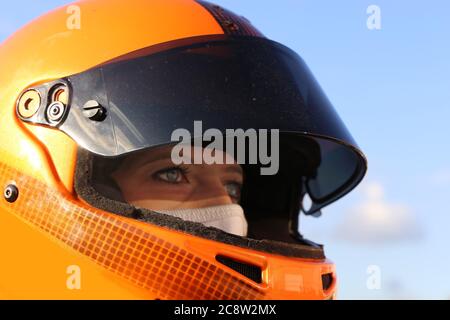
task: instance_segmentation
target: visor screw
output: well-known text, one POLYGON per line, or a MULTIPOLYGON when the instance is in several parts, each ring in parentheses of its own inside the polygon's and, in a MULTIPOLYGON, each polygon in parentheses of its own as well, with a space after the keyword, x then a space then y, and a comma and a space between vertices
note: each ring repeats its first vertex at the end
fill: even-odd
POLYGON ((23 93, 19 99, 17 107, 19 115, 24 118, 30 118, 37 113, 41 103, 41 99, 39 94, 38 91, 34 90, 35 89, 31 89, 23 93))
POLYGON ((96 121, 102 121, 104 120, 106 116, 106 112, 105 108, 100 105, 97 101, 93 100, 89 100, 84 104, 83 109, 83 115, 91 120, 96 121))
POLYGON ((59 121, 62 117, 64 113, 65 108, 64 104, 58 101, 56 102, 51 103, 47 110, 47 117, 50 122, 55 122, 59 121))
POLYGON ((15 202, 17 200, 19 193, 19 192, 18 188, 14 185, 13 184, 9 184, 5 189, 4 192, 4 196, 5 200, 11 203, 15 202))

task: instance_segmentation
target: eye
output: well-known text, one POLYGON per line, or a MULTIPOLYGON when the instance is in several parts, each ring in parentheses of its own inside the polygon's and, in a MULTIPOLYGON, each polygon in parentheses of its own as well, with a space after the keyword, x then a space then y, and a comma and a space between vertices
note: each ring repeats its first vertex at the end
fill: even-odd
POLYGON ((182 168, 175 167, 175 168, 164 169, 157 172, 153 175, 158 179, 169 183, 180 183, 188 180, 186 179, 185 175, 187 171, 182 168))
POLYGON ((236 200, 237 201, 239 201, 241 196, 241 191, 242 187, 239 183, 233 182, 232 182, 225 184, 225 186, 226 190, 230 197, 236 200))

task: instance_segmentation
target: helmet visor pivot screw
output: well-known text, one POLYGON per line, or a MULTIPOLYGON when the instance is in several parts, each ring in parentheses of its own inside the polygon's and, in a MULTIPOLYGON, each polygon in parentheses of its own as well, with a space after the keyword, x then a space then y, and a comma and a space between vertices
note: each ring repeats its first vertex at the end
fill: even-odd
POLYGON ((18 112, 21 117, 25 118, 29 118, 33 116, 38 111, 41 101, 41 100, 40 96, 38 92, 34 90, 29 90, 22 94, 23 95, 19 98, 18 107, 18 112))
POLYGON ((104 107, 100 105, 97 101, 93 100, 89 100, 84 104, 83 109, 83 113, 85 117, 91 119, 89 120, 98 121, 102 121, 105 119, 106 115, 106 111, 104 107))
POLYGON ((64 104, 58 101, 51 104, 50 104, 47 110, 47 117, 50 122, 55 122, 60 121, 64 113, 65 108, 64 104))

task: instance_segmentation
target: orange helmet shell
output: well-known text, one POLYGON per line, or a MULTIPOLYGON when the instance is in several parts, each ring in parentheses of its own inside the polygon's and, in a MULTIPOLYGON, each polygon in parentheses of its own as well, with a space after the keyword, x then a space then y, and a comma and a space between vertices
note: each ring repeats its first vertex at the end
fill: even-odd
POLYGON ((127 53, 159 43, 201 35, 224 34, 222 27, 210 12, 197 2, 189 0, 86 0, 56 9, 28 24, 4 42, 0 47, 0 157, 0 186, 4 188, 9 185, 17 186, 19 193, 17 201, 10 202, 0 198, 0 249, 3 261, 0 265, 0 298, 63 299, 95 299, 100 298, 123 299, 201 299, 321 299, 333 297, 336 285, 334 264, 324 259, 308 259, 292 258, 238 247, 129 219, 91 207, 76 195, 73 188, 77 143, 60 131, 23 123, 17 119, 15 108, 21 92, 27 87, 83 71, 127 53), (258 266, 262 271, 262 283, 256 283, 215 260, 218 254, 224 254, 236 260, 258 266), (69 281, 73 265, 80 271, 81 288, 70 288, 69 281), (80 22, 79 28, 68 28, 68 19, 72 19, 74 14, 79 14, 80 22), (334 281, 324 290, 322 280, 324 275, 331 275, 334 281))

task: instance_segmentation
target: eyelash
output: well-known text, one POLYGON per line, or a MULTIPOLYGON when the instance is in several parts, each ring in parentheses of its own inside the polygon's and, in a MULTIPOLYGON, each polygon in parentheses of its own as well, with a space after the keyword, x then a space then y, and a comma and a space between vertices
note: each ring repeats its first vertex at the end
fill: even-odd
MULTIPOLYGON (((174 170, 178 170, 189 183, 189 181, 186 177, 187 173, 188 175, 190 171, 188 168, 181 166, 173 166, 175 167, 171 167, 160 170, 152 174, 152 177, 159 181, 166 183, 174 184, 178 184, 180 182, 171 182, 163 179, 158 175, 160 175, 169 171, 174 170)), ((229 180, 224 182, 224 185, 232 184, 238 186, 241 193, 242 187, 242 183, 239 181, 229 180)))
POLYGON ((152 174, 152 177, 160 181, 167 183, 177 184, 179 182, 172 182, 162 179, 160 178, 162 177, 158 176, 169 171, 173 170, 177 170, 187 179, 185 176, 191 171, 188 168, 180 166, 173 166, 175 167, 171 167, 160 170, 152 174))
POLYGON ((239 190, 239 196, 237 197, 233 196, 230 194, 228 195, 232 198, 236 200, 240 200, 240 198, 242 191, 242 187, 243 187, 242 183, 241 183, 237 181, 233 181, 229 180, 231 181, 227 181, 223 184, 225 185, 229 185, 232 184, 238 186, 239 190))

